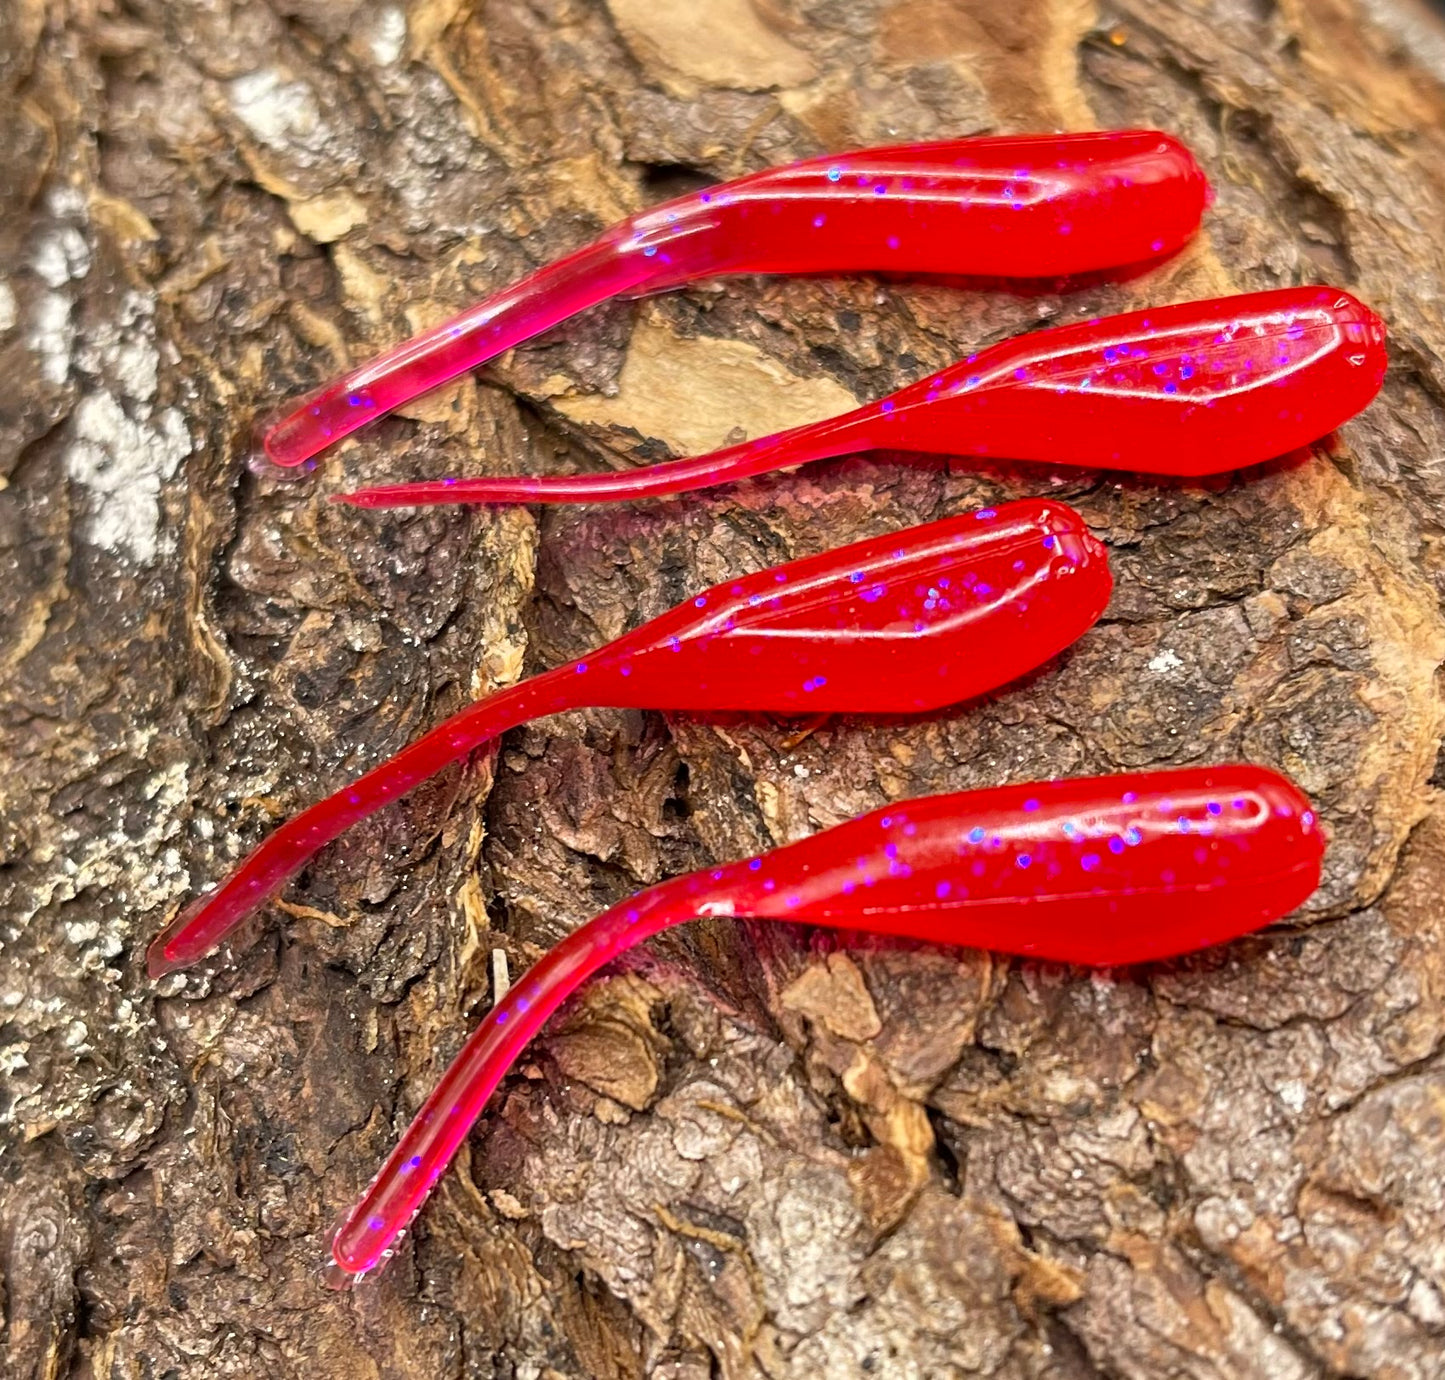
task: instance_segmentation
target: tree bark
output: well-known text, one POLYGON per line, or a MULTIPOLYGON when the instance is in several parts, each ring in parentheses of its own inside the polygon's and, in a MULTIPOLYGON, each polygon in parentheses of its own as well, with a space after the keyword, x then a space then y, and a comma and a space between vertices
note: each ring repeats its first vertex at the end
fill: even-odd
POLYGON ((1445 644, 1445 39, 1429 11, 1395 0, 311 0, 0 0, 0 711, 7 769, 0 781, 0 1245, 6 1377, 729 1377, 1427 1377, 1445 1374, 1445 816, 1435 785, 1445 644), (668 874, 793 838, 894 798, 1040 776, 1246 757, 1284 768, 1318 801, 1332 838, 1323 889, 1294 924, 1186 962, 1101 975, 913 946, 713 922, 658 942, 572 1005, 507 1082, 388 1273, 340 1295, 317 1280, 328 1232, 492 995, 494 951, 516 971, 606 903, 668 874), (579 653, 726 575, 999 499, 1044 491, 1075 503, 1111 546, 1118 592, 1101 626, 1028 684, 926 721, 730 722, 594 711, 541 722, 337 843, 221 959, 153 986, 142 970, 149 935, 272 826, 488 688, 579 653), (669 193, 829 148, 996 131, 1149 125, 1176 131, 1197 151, 1218 192, 1203 236, 1179 257, 1130 282, 1020 295, 935 283, 735 280, 596 311, 373 429, 297 483, 256 478, 242 465, 256 416, 669 193), (872 398, 1019 329, 1154 303, 1323 279, 1359 292, 1391 325, 1393 366, 1381 401, 1311 453, 1205 485, 871 454, 670 502, 561 510, 352 512, 321 501, 354 481, 611 465, 722 444, 872 398))

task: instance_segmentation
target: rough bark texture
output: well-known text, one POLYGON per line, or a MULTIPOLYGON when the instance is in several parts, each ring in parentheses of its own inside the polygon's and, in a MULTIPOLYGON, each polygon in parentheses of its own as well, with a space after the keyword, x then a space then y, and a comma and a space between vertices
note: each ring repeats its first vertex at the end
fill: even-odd
POLYGON ((1437 667, 1445 654, 1445 93, 1435 20, 1397 0, 478 0, 0 0, 0 943, 2 1373, 8 1377, 896 1377, 1445 1375, 1445 815, 1431 781, 1443 727, 1437 667), (719 923, 673 937, 584 994, 511 1078, 389 1273, 344 1296, 317 1283, 326 1234, 489 998, 492 950, 519 966, 608 901, 668 873, 797 836, 893 798, 1033 776, 1246 757, 1283 767, 1319 800, 1333 839, 1323 891, 1296 925, 1189 962, 1101 976, 945 951, 719 923), (725 575, 998 498, 1045 491, 1068 498, 1111 543, 1119 590, 1104 622, 1057 665, 990 701, 922 722, 721 723, 599 711, 537 724, 332 848, 223 961, 153 988, 141 970, 147 936, 272 825, 485 689, 584 649, 725 575), (674 190, 831 147, 994 130, 1129 125, 1171 128, 1195 147, 1219 191, 1205 237, 1148 277, 1060 297, 864 281, 736 281, 598 311, 374 430, 298 484, 258 481, 241 464, 255 415, 674 190), (346 479, 615 465, 756 434, 878 394, 1015 330, 1155 302, 1325 278, 1357 290, 1390 320, 1394 362, 1382 402, 1312 454, 1202 487, 869 455, 671 503, 565 511, 352 513, 319 501, 346 479))

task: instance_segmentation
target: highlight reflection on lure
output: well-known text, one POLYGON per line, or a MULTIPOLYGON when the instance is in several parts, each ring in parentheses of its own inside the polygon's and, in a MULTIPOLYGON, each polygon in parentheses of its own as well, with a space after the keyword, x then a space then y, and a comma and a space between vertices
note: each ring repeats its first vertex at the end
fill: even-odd
POLYGON ((333 1262, 344 1276, 355 1277, 384 1261, 460 1145, 501 1078, 550 1013, 587 978, 623 951, 663 929, 704 915, 774 919, 899 935, 1072 963, 1115 966, 1180 954, 1240 935, 1279 918, 1301 904, 1317 887, 1324 844, 1310 804, 1288 781, 1259 767, 1227 766, 1031 784, 904 801, 759 857, 663 882, 610 909, 564 939, 514 985, 474 1032, 332 1241, 333 1262))
POLYGON ((320 389, 261 426, 259 461, 295 467, 374 419, 591 306, 621 294, 639 295, 722 274, 879 272, 1023 278, 1057 277, 1129 265, 1177 250, 1197 230, 1208 194, 1205 177, 1185 147, 1157 130, 956 140, 858 151, 771 169, 670 201, 625 220, 597 241, 320 389))
POLYGON ((281 826, 223 884, 182 912, 150 945, 148 967, 152 977, 196 963, 330 840, 484 743, 532 717, 587 706, 806 713, 916 713, 955 703, 1000 686, 1041 664, 1076 640, 1102 613, 1112 588, 1106 553, 1075 511, 1051 501, 1027 500, 973 512, 836 549, 716 586, 582 659, 509 687, 452 717, 370 773, 281 826))
POLYGON ((1367 308, 1343 290, 1313 287, 1283 289, 1124 314, 1013 337, 885 399, 840 416, 697 457, 620 472, 571 476, 452 479, 369 488, 333 500, 366 507, 467 502, 582 502, 652 497, 689 491, 829 457, 877 448, 1115 468, 1156 475, 1197 476, 1240 468, 1281 455, 1324 435, 1368 405, 1382 384, 1387 361, 1383 323, 1367 308))

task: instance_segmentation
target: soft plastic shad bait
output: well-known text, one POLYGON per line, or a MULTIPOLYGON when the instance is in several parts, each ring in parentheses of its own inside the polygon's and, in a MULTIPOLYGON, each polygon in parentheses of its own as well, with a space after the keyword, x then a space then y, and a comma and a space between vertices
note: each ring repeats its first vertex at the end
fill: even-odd
POLYGON ((258 461, 297 466, 355 429, 593 305, 620 294, 638 295, 722 274, 878 272, 1018 278, 1057 277, 1128 265, 1177 250, 1197 229, 1209 193, 1204 176, 1186 148, 1155 130, 962 140, 875 149, 821 158, 744 177, 649 209, 615 227, 598 241, 347 374, 262 425, 258 461))
POLYGON ((1074 511, 1058 503, 1028 500, 970 513, 840 548, 716 586, 584 658, 512 686, 459 713, 351 785, 286 823, 253 852, 224 884, 181 913, 151 944, 148 959, 153 977, 196 962, 339 833, 499 734, 535 717, 582 706, 638 707, 693 711, 916 713, 955 703, 1004 685, 1067 647, 1097 620, 1110 596, 1111 580, 1105 551, 1074 511))
POLYGON ((1278 456, 1324 435, 1365 407, 1380 389, 1386 366, 1385 330, 1379 319, 1351 295, 1332 288, 1291 288, 1136 312, 1013 337, 943 372, 853 412, 691 459, 667 462, 624 472, 572 476, 451 479, 365 489, 334 500, 366 507, 463 502, 574 502, 645 498, 684 492, 842 454, 877 448, 1115 468, 1156 475, 1197 476, 1240 468, 1278 456))
POLYGON ((664 882, 610 909, 562 941, 509 990, 468 1041, 332 1242, 334 1264, 345 1277, 368 1271, 385 1259, 520 1051, 562 1001, 609 960, 661 929, 704 915, 775 919, 884 933, 1075 963, 1112 966, 1162 958, 1226 940, 1277 919, 1301 904, 1317 886, 1324 843, 1309 803, 1288 781, 1259 767, 1228 766, 1021 785, 902 802, 762 856, 664 882))

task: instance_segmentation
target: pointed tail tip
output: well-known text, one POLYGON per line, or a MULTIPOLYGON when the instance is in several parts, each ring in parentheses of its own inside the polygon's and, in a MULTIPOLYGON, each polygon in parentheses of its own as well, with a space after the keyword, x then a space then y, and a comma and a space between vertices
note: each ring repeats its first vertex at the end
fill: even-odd
POLYGON ((367 488, 328 495, 328 503, 362 509, 377 509, 419 506, 407 491, 409 486, 396 485, 367 488))
MULTIPOLYGON (((364 509, 415 507, 442 501, 435 496, 436 484, 399 484, 397 485, 372 487, 330 495, 327 500, 332 503, 364 509)), ((449 487, 454 481, 439 482, 449 487)))
POLYGON ((370 487, 329 495, 328 499, 331 503, 358 508, 371 509, 418 506, 420 501, 413 495, 413 491, 420 486, 409 484, 396 484, 370 487))

